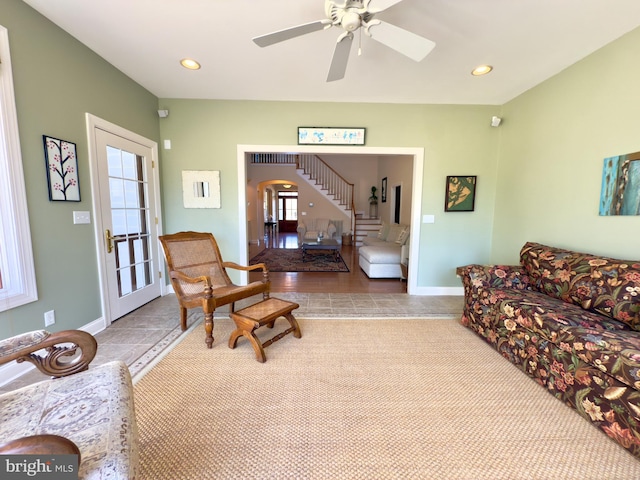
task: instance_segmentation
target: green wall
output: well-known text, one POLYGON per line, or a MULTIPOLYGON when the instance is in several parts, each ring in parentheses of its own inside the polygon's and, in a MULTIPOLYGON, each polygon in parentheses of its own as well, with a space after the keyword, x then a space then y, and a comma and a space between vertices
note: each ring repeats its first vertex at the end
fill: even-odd
POLYGON ((492 260, 499 263, 517 263, 520 249, 526 240, 630 260, 640 258, 640 216, 598 216, 604 157, 640 151, 640 90, 638 82, 640 75, 640 29, 636 29, 514 100, 504 105, 499 175, 495 212, 496 221, 492 245, 492 260))
POLYGON ((73 210, 92 210, 85 119, 85 111, 159 142, 165 233, 188 229, 213 231, 226 257, 235 261, 246 246, 240 245, 238 191, 237 144, 295 145, 297 126, 309 125, 367 127, 367 147, 419 147, 425 150, 421 215, 434 214, 435 224, 420 224, 421 243, 418 253, 418 287, 460 287, 454 268, 465 263, 516 262, 521 244, 530 240, 621 257, 639 258, 639 217, 598 217, 598 207, 603 157, 640 150, 639 89, 640 28, 503 106, 407 105, 234 101, 158 99, 19 0, 1 0, 0 23, 9 29, 18 115, 39 296, 39 301, 0 314, 0 338, 42 327, 44 311, 55 309, 57 317, 56 330, 81 327, 102 317, 93 225, 72 225, 73 210), (42 144, 43 133, 77 143, 82 203, 49 202, 42 144), (221 170, 222 208, 209 210, 182 208, 181 170, 221 170), (449 175, 478 175, 476 212, 443 213, 445 176, 449 175), (489 127, 492 114, 504 117, 501 128, 489 127), (169 118, 158 120, 157 107, 170 109, 169 118), (171 150, 162 149, 164 139, 172 140, 171 150))
POLYGON ((488 261, 490 250, 499 131, 489 126, 491 116, 499 113, 499 106, 479 106, 409 105, 233 101, 161 99, 160 105, 170 110, 170 116, 160 121, 162 139, 171 141, 171 150, 161 150, 161 166, 164 212, 164 232, 170 233, 182 230, 210 230, 215 234, 226 257, 236 262, 245 246, 238 241, 239 219, 238 190, 237 145, 297 145, 297 127, 307 125, 366 127, 366 147, 419 147, 425 149, 422 214, 436 214, 436 224, 421 224, 422 243, 419 254, 418 287, 460 287, 455 274, 455 267, 471 261, 488 261), (186 170, 221 170, 221 209, 183 209, 181 171, 186 170), (443 213, 445 179, 447 175, 478 175, 478 193, 475 213, 443 213))
POLYGON ((2 0, 0 7, 0 24, 8 28, 19 126, 39 300, 30 304, 0 313, 0 338, 44 327, 43 312, 54 309, 56 313, 55 330, 81 327, 102 317, 94 233, 94 225, 73 225, 71 213, 75 210, 92 211, 92 196, 89 171, 85 111, 157 141, 158 137, 157 98, 19 0, 2 0), (81 202, 49 202, 42 138, 43 134, 77 143, 81 202))

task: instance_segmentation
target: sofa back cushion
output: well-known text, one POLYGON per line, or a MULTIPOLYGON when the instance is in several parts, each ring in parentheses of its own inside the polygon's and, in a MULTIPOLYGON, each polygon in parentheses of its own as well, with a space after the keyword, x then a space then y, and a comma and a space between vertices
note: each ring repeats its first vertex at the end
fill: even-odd
POLYGON ((386 241, 393 243, 397 243, 399 239, 403 236, 406 229, 406 225, 397 224, 393 224, 390 228, 386 241))
POLYGON ((636 330, 640 330, 640 261, 627 261, 566 250, 530 242, 524 245, 520 253, 521 264, 530 278, 533 288, 552 297, 578 305, 587 310, 602 314, 625 323, 636 330))
POLYGON ((323 218, 316 218, 315 221, 315 229, 316 231, 325 233, 328 231, 329 223, 329 219, 323 218))
POLYGON ((390 225, 383 221, 380 229, 377 235, 377 238, 381 240, 386 241, 390 230, 390 225))

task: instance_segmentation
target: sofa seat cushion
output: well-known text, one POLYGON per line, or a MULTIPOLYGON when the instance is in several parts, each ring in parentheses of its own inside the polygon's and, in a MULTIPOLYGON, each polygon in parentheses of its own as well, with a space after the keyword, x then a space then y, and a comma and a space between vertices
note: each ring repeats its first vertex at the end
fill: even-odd
POLYGON ((586 311, 575 305, 563 302, 534 291, 521 291, 515 292, 502 289, 489 289, 489 298, 500 299, 494 302, 495 325, 505 335, 509 335, 520 327, 529 331, 535 343, 541 343, 539 339, 545 340, 553 344, 562 355, 568 357, 570 363, 581 361, 596 368, 632 388, 640 387, 640 332, 634 330, 625 324, 601 315, 586 311))
POLYGON ((393 246, 394 244, 378 238, 374 236, 370 236, 372 237, 363 237, 362 242, 363 246, 393 246))
POLYGON ((401 247, 397 245, 391 245, 387 246, 383 245, 379 246, 364 246, 359 249, 359 255, 372 264, 400 264, 401 260, 401 247))
POLYGON ((66 437, 77 445, 81 453, 79 479, 135 478, 138 466, 137 430, 133 400, 133 387, 127 366, 121 362, 112 362, 66 377, 37 383, 0 395, 0 437, 7 441, 36 434, 53 434, 66 437))

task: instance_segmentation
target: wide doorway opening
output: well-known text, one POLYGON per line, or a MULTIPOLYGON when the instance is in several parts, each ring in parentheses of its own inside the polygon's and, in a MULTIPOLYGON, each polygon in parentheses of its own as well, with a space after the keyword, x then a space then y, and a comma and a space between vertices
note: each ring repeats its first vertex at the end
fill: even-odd
MULTIPOLYGON (((420 239, 420 225, 423 177, 424 149, 408 147, 359 147, 355 153, 353 147, 335 146, 267 145, 237 145, 237 156, 239 204, 242 208, 239 208, 239 258, 241 262, 248 263, 248 251, 246 247, 249 243, 247 223, 247 209, 242 207, 247 205, 247 168, 246 159, 248 154, 257 153, 295 153, 323 155, 339 154, 344 155, 410 156, 412 160, 412 184, 411 207, 410 236, 410 250, 415 253, 410 256, 408 269, 407 293, 411 294, 417 290, 418 262, 420 239)), ((249 275, 243 272, 241 281, 246 282, 249 275)))

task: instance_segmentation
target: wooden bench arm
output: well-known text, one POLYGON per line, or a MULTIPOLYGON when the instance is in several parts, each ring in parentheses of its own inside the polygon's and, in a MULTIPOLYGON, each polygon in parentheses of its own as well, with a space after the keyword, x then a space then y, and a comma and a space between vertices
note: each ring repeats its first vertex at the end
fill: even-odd
POLYGON ((205 283, 205 285, 211 285, 210 277, 206 276, 191 277, 178 271, 170 271, 170 278, 182 281, 186 283, 194 284, 199 283, 205 283))
POLYGON ((253 265, 243 266, 233 262, 222 262, 222 266, 225 268, 232 268, 238 270, 247 271, 251 271, 260 269, 264 272, 268 272, 268 269, 265 263, 261 263, 253 265))
POLYGON ((2 341, 2 348, 0 348, 0 365, 14 360, 20 363, 27 361, 35 365, 42 373, 55 377, 62 377, 86 370, 97 353, 97 343, 92 334, 78 330, 65 330, 54 333, 44 331, 34 332, 39 336, 32 336, 28 334, 19 335, 2 341))
POLYGON ((80 451, 76 444, 64 437, 56 435, 45 434, 37 435, 19 438, 0 445, 0 455, 50 455, 73 454, 78 455, 78 465, 80 462, 80 451))
POLYGON ((252 265, 247 266, 243 266, 233 262, 222 262, 223 268, 232 268, 238 270, 247 271, 262 270, 262 282, 266 284, 266 283, 270 283, 269 280, 269 272, 268 268, 265 263, 260 263, 252 265))

